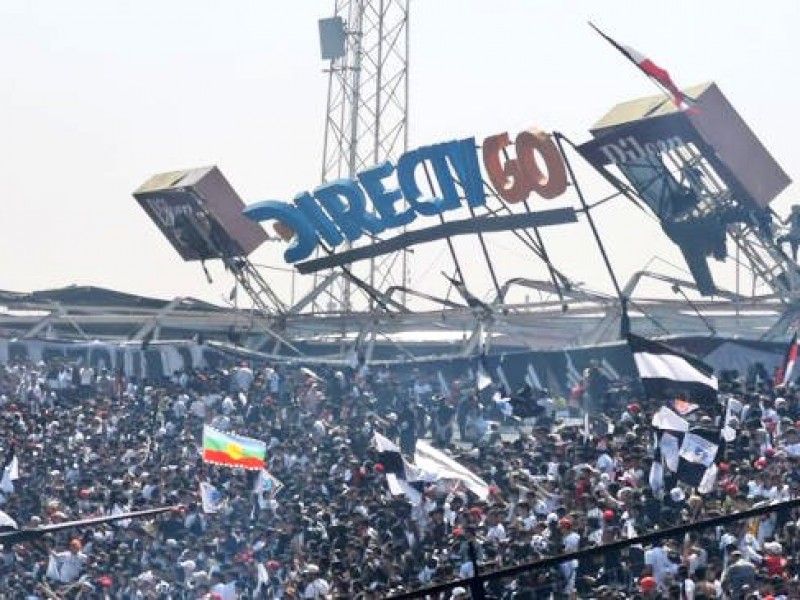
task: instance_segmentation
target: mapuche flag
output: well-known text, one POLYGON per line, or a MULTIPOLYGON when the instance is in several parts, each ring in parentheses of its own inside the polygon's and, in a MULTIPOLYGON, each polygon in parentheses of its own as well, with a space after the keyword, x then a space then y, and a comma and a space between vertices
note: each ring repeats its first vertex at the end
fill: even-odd
POLYGON ((222 432, 208 426, 203 427, 203 461, 228 466, 256 470, 264 468, 266 463, 266 444, 261 441, 246 437, 222 432))

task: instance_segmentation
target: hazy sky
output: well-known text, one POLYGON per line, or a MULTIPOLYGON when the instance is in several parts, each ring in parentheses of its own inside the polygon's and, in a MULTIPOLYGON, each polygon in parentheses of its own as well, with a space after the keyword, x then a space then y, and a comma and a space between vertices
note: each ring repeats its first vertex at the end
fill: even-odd
MULTIPOLYGON (((22 291, 75 284, 101 286, 166 298, 187 294, 217 302, 230 291, 232 279, 213 266, 214 284, 209 286, 198 264, 182 262, 130 194, 152 174, 216 163, 246 202, 288 198, 319 183, 327 84, 319 54, 317 20, 332 14, 334 1, 206 0, 2 0, 0 7, 0 53, 3 57, 0 100, 0 189, 4 208, 1 288, 22 291)), ((506 130, 513 134, 530 126, 561 131, 578 143, 589 139, 588 128, 617 102, 654 93, 654 86, 587 26, 589 19, 669 70, 679 86, 714 80, 791 177, 798 177, 798 82, 800 2, 787 0, 765 2, 675 0, 668 2, 573 0, 411 0, 410 147, 475 135, 478 139, 506 130)), ((621 282, 657 255, 683 269, 681 256, 651 220, 621 199, 596 212, 621 282)), ((556 265, 596 289, 611 290, 584 223, 545 232, 556 265)), ((514 276, 545 277, 544 268, 497 237, 491 247, 504 279, 514 276)), ((416 252, 411 276, 413 285, 438 286, 447 263, 440 246, 416 252)), ((252 257, 255 263, 284 267, 281 245, 268 243, 252 257)), ((289 297, 290 275, 279 271, 264 271, 285 299, 289 297)), ((795 183, 772 206, 782 215, 800 194, 795 183)), ((567 195, 550 206, 576 204, 574 195, 567 195)), ((459 241, 461 251, 470 254, 469 242, 459 241)), ((598 197, 609 190, 592 186, 598 197)), ((297 277, 297 291, 306 284, 297 277)))

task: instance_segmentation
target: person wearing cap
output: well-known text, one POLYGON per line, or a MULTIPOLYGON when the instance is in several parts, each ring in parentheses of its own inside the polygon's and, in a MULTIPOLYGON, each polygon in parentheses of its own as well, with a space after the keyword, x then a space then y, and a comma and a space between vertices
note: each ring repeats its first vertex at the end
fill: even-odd
POLYGON ((644 557, 645 564, 651 568, 652 576, 656 583, 659 590, 665 590, 666 586, 667 580, 676 573, 678 565, 670 560, 668 551, 661 540, 656 540, 650 549, 646 550, 644 557))
MULTIPOLYGON (((581 538, 579 534, 573 530, 573 525, 572 521, 569 517, 563 516, 558 521, 558 530, 561 536, 563 553, 571 553, 579 550, 581 538)), ((569 595, 574 593, 576 587, 577 575, 579 564, 578 559, 573 559, 559 564, 559 568, 564 584, 562 589, 562 593, 569 595)))

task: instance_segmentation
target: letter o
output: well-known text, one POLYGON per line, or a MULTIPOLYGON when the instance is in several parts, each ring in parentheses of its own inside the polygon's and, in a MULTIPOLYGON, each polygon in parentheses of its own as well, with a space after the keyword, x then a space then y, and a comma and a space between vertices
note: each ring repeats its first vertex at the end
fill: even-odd
POLYGON ((516 140, 516 154, 523 174, 530 188, 543 198, 551 199, 561 195, 566 190, 567 182, 566 170, 560 152, 547 133, 536 129, 532 129, 518 133, 516 140), (547 173, 543 172, 537 159, 537 152, 541 157, 547 173))
POLYGON ((521 202, 527 199, 531 188, 524 174, 524 169, 518 159, 508 159, 503 166, 501 162, 501 151, 511 143, 507 131, 486 138, 482 145, 483 161, 490 181, 501 198, 512 204, 521 202))

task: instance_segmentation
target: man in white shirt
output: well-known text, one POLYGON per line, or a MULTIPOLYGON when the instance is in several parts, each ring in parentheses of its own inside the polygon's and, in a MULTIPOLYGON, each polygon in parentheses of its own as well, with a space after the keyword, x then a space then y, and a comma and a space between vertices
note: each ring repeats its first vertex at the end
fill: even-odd
POLYGON ((673 575, 677 572, 678 565, 670 561, 668 553, 660 541, 655 541, 653 547, 645 552, 645 564, 652 567, 653 576, 656 581, 658 589, 662 591, 666 589, 666 583, 668 576, 673 575))
POLYGON ((75 581, 79 578, 88 559, 88 556, 82 552, 82 545, 80 540, 75 539, 69 542, 69 550, 52 554, 50 565, 47 572, 47 576, 63 583, 70 583, 75 581))
MULTIPOLYGON (((572 529, 572 521, 568 517, 564 517, 559 520, 558 524, 562 534, 563 552, 568 553, 576 552, 580 547, 581 536, 572 529)), ((561 563, 559 566, 565 584, 562 590, 564 594, 570 595, 574 593, 576 584, 576 579, 578 567, 578 560, 572 560, 561 563)))

